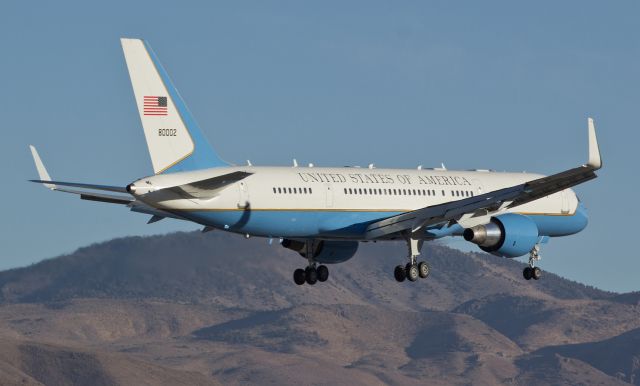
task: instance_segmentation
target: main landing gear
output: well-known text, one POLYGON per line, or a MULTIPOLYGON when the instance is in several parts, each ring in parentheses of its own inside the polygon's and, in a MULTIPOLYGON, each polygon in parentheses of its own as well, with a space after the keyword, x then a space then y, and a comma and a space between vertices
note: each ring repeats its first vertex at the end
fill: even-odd
POLYGON ((313 286, 317 282, 325 282, 329 276, 329 272, 328 268, 324 265, 320 265, 316 267, 315 263, 311 264, 305 269, 296 269, 293 274, 294 282, 298 285, 302 285, 306 283, 313 286))
POLYGON ((394 268, 394 277, 398 282, 402 282, 406 279, 414 283, 419 278, 425 278, 429 276, 430 268, 426 261, 418 262, 417 259, 420 254, 423 242, 424 241, 408 237, 407 241, 409 253, 409 262, 405 265, 399 265, 394 268))
POLYGON ((535 267, 535 261, 540 260, 540 249, 539 245, 535 245, 533 249, 530 252, 529 260, 528 262, 528 266, 524 268, 523 273, 523 277, 527 280, 532 280, 530 279, 539 280, 542 275, 542 271, 539 267, 535 267))
POLYGON ((329 269, 324 265, 317 265, 313 258, 313 245, 312 241, 307 241, 305 247, 305 252, 304 256, 306 256, 308 261, 308 266, 304 269, 296 269, 293 274, 294 282, 298 285, 302 285, 306 283, 310 285, 314 285, 318 282, 325 282, 329 276, 329 269))

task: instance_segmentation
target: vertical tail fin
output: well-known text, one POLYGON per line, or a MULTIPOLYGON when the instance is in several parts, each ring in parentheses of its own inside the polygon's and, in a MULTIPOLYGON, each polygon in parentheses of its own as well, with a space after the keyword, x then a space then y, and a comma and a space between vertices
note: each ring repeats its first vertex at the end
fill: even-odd
POLYGON ((155 174, 183 171, 188 171, 229 165, 220 159, 206 139, 171 80, 148 43, 139 39, 131 39, 123 38, 121 41, 138 109, 142 123, 155 174))

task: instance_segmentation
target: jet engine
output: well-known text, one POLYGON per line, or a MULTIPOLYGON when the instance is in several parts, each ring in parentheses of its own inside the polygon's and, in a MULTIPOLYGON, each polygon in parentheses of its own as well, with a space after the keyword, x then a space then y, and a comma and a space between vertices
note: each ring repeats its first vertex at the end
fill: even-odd
POLYGON ((512 258, 524 255, 531 251, 538 241, 539 234, 537 226, 533 220, 527 216, 511 213, 509 213, 491 218, 489 223, 465 229, 463 235, 466 240, 476 244, 484 251, 499 256, 512 258))
MULTIPOLYGON (((311 247, 313 258, 316 262, 324 264, 331 264, 345 262, 354 256, 358 248, 358 241, 352 241, 318 240, 314 240, 311 247)), ((305 258, 307 253, 306 243, 303 241, 288 239, 283 239, 281 245, 298 253, 305 258)))

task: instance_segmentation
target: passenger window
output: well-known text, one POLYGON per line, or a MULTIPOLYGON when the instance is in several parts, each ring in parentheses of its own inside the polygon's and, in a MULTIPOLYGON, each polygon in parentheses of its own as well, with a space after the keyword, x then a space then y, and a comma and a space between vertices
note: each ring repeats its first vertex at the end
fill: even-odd
POLYGON ((276 189, 274 186, 273 191, 274 195, 276 193, 276 189))
POLYGON ((309 193, 311 194, 312 193, 312 189, 310 187, 309 189, 309 193))
POLYGON ((288 193, 291 194, 292 192, 292 188, 288 188, 288 193))

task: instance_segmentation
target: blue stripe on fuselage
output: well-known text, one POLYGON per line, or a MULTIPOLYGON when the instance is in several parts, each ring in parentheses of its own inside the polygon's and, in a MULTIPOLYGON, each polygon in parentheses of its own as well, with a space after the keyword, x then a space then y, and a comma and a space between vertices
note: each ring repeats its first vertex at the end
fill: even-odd
POLYGON ((588 216, 587 211, 583 204, 579 203, 575 213, 572 215, 563 215, 559 216, 547 215, 526 215, 529 217, 535 222, 538 228, 540 236, 546 236, 555 237, 571 235, 579 232, 586 228, 588 221, 588 216))
POLYGON ((331 235, 338 238, 351 237, 360 238, 364 233, 368 225, 372 222, 401 213, 396 212, 342 211, 313 211, 285 210, 269 211, 248 209, 243 211, 230 210, 226 211, 204 211, 182 212, 181 215, 201 223, 241 233, 247 233, 258 236, 311 237, 322 235, 331 235))
MULTIPOLYGON (((257 236, 306 237, 315 237, 319 236, 328 237, 362 239, 368 224, 401 213, 401 212, 361 211, 336 211, 264 210, 254 210, 248 209, 243 211, 234 210, 224 211, 197 211, 181 212, 181 215, 200 223, 240 233, 246 233, 257 236)), ((578 233, 586 227, 588 220, 586 210, 581 203, 573 215, 560 216, 548 215, 528 215, 537 225, 540 236, 563 236, 578 233)), ((457 236, 462 234, 463 229, 458 223, 451 226, 427 228, 426 233, 427 238, 439 238, 447 236, 457 236)))

